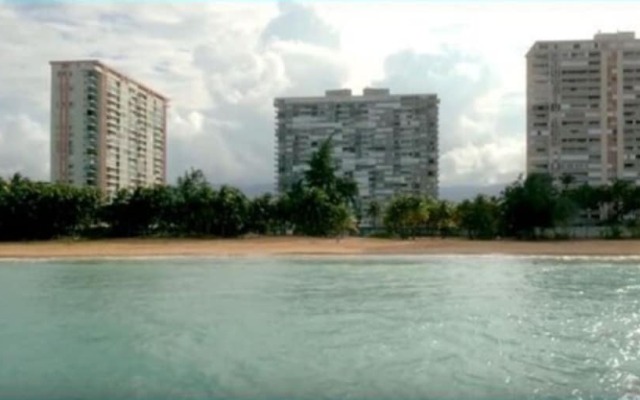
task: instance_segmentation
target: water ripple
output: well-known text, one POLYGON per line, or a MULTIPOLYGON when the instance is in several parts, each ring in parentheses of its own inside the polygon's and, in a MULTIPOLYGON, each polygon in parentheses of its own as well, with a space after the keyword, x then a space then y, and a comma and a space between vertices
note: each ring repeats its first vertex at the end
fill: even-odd
POLYGON ((449 399, 466 398, 489 399, 616 399, 640 393, 640 276, 635 258, 418 256, 414 257, 276 258, 245 258, 72 261, 54 260, 28 263, 4 261, 0 279, 0 397, 31 398, 74 398, 97 397, 149 399, 191 398, 260 399, 290 398, 305 399, 449 399))

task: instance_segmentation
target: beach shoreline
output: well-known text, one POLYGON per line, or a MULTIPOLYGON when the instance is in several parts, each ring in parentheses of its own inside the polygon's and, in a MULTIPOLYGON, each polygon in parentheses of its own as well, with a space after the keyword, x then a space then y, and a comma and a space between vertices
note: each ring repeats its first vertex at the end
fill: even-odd
POLYGON ((224 239, 115 239, 93 240, 61 240, 37 242, 0 243, 0 259, 92 258, 163 257, 252 256, 260 257, 269 256, 307 256, 402 255, 511 255, 534 256, 640 256, 640 240, 578 240, 556 241, 526 241, 504 240, 482 241, 459 239, 422 238, 414 240, 402 240, 363 238, 346 238, 341 240, 297 237, 258 237, 256 238, 224 239))

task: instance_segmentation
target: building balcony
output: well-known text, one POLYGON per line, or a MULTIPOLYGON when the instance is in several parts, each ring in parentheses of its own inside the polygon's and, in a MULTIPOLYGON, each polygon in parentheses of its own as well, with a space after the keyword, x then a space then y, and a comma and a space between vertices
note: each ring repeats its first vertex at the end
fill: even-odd
POLYGON ((89 81, 85 83, 85 91, 89 92, 90 93, 97 93, 98 89, 98 87, 97 83, 89 81))

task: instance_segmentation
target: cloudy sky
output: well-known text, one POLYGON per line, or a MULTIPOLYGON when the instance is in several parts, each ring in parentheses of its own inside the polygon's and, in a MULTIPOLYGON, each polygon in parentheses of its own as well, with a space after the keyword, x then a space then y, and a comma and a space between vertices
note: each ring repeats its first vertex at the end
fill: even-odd
POLYGON ((274 114, 272 100, 274 96, 321 95, 328 88, 389 87, 392 92, 426 92, 440 95, 440 172, 442 186, 495 184, 510 181, 524 170, 525 53, 535 40, 591 38, 597 31, 640 30, 640 4, 631 2, 473 1, 372 2, 354 1, 251 2, 175 1, 67 2, 0 0, 0 176, 20 172, 38 180, 49 177, 49 60, 98 58, 170 96, 168 168, 170 181, 190 167, 203 169, 213 183, 229 183, 242 186, 274 182, 274 114))

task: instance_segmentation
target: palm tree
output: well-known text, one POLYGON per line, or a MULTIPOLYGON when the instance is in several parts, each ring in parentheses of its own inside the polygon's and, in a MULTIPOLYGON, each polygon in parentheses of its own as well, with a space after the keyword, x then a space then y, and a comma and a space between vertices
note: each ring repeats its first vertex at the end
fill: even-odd
POLYGON ((560 180, 563 186, 563 191, 567 191, 571 185, 575 182, 575 178, 572 174, 564 173, 560 178, 560 180))
POLYGON ((264 235, 265 234, 272 233, 275 228, 273 223, 276 216, 276 201, 270 193, 266 193, 250 201, 248 205, 247 230, 252 233, 264 235))
POLYGON ((455 208, 449 201, 443 200, 438 202, 433 208, 433 211, 430 219, 433 224, 440 235, 444 237, 454 228, 455 224, 454 218, 455 212, 455 208))
POLYGON ((380 205, 377 201, 373 200, 369 203, 366 212, 367 217, 371 220, 373 229, 377 229, 379 220, 381 213, 381 207, 380 205))
POLYGON ((398 235, 403 238, 415 238, 417 234, 418 229, 428 221, 430 213, 429 203, 419 196, 409 195, 400 195, 391 200, 385 209, 384 218, 385 227, 389 233, 398 235))
POLYGON ((218 233, 224 237, 237 236, 244 232, 248 213, 248 201, 243 193, 236 188, 224 185, 220 188, 214 201, 215 209, 215 220, 218 233))
POLYGON ((338 242, 340 241, 345 234, 354 233, 358 232, 356 220, 347 207, 343 204, 342 204, 334 208, 333 215, 333 220, 332 225, 334 233, 338 242))

